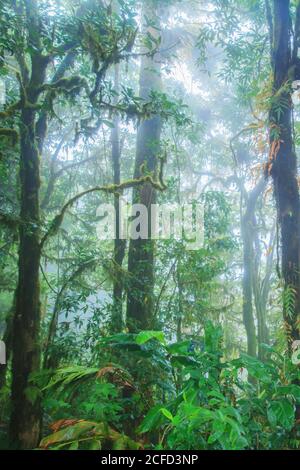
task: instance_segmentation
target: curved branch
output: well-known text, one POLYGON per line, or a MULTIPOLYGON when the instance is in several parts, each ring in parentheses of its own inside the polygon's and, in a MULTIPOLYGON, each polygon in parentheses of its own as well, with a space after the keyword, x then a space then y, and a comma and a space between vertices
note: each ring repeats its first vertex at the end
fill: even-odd
POLYGON ((66 290, 71 283, 88 269, 92 269, 93 267, 97 266, 98 260, 93 259, 84 262, 80 264, 80 265, 70 276, 62 285, 59 291, 55 292, 57 296, 51 318, 47 338, 44 347, 45 356, 44 363, 45 368, 48 368, 49 364, 49 347, 55 335, 57 324, 61 301, 66 290))
POLYGON ((166 185, 163 181, 163 177, 162 172, 163 168, 164 158, 161 158, 160 161, 161 162, 160 167, 159 177, 158 182, 154 180, 152 175, 146 175, 136 179, 132 179, 119 184, 113 184, 105 186, 97 186, 84 191, 76 195, 67 202, 63 207, 60 212, 53 220, 50 225, 50 227, 43 237, 40 243, 41 250, 50 236, 54 236, 56 234, 62 223, 66 212, 75 202, 84 196, 91 193, 101 191, 108 193, 114 193, 122 190, 139 186, 145 183, 149 183, 156 189, 162 191, 166 189, 166 185))
POLYGON ((19 136, 18 132, 14 129, 4 128, 0 128, 0 137, 6 137, 10 139, 11 139, 12 145, 16 145, 18 141, 19 137, 19 136))

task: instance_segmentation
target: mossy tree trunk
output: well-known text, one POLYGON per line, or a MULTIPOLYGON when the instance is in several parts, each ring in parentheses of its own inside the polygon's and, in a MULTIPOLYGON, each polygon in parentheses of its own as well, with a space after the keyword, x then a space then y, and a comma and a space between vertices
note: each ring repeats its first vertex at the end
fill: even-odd
POLYGON ((41 24, 35 0, 28 0, 25 4, 29 41, 31 45, 31 69, 29 73, 24 60, 22 68, 22 80, 20 91, 22 105, 21 110, 19 131, 20 137, 20 210, 19 244, 18 283, 16 294, 16 306, 12 330, 12 407, 10 425, 10 439, 13 447, 26 449, 35 447, 38 443, 40 435, 41 412, 39 398, 32 393, 33 389, 30 382, 31 374, 38 371, 40 366, 40 349, 39 338, 40 316, 40 297, 39 272, 41 255, 40 244, 40 218, 39 199, 40 177, 40 159, 36 136, 37 104, 40 92, 40 86, 44 83, 49 57, 43 56, 40 43, 41 31, 41 24))
POLYGON ((265 361, 266 352, 262 345, 270 342, 268 325, 267 320, 267 306, 271 285, 271 278, 273 270, 274 247, 276 230, 274 225, 271 231, 269 244, 267 248, 266 261, 265 269, 263 278, 260 277, 261 253, 260 242, 258 238, 258 232, 255 233, 254 250, 255 250, 254 257, 253 287, 254 299, 257 321, 258 352, 258 358, 265 361))
POLYGON ((256 356, 257 352, 257 334, 253 310, 253 297, 254 293, 253 286, 254 260, 254 242, 255 220, 255 209, 258 198, 261 194, 265 186, 265 181, 263 177, 254 188, 247 196, 246 209, 241 221, 241 228, 243 244, 243 279, 242 283, 243 291, 243 321, 245 326, 247 338, 247 353, 252 356, 256 356))
POLYGON ((270 141, 270 155, 267 170, 272 177, 277 208, 277 215, 281 233, 281 257, 282 273, 284 284, 284 307, 283 312, 289 345, 295 340, 299 340, 300 286, 300 209, 299 191, 297 177, 297 161, 293 138, 291 86, 293 80, 299 79, 299 62, 298 55, 300 8, 298 3, 294 33, 295 40, 292 50, 291 41, 291 1, 273 0, 273 23, 271 28, 273 35, 272 53, 271 58, 273 74, 273 96, 269 119, 270 141))
MULTIPOLYGON (((140 188, 133 192, 133 202, 145 205, 148 211, 148 239, 130 240, 128 259, 128 264, 127 307, 127 326, 130 331, 135 331, 152 328, 153 312, 154 261, 154 240, 151 240, 151 206, 156 200, 156 192, 150 183, 146 183, 140 188)), ((160 148, 161 119, 158 115, 144 121, 139 126, 137 135, 136 154, 134 178, 141 177, 141 166, 148 172, 156 171, 157 163, 157 158, 160 148)), ((152 90, 161 90, 160 64, 156 55, 152 57, 144 56, 141 61, 140 78, 140 97, 146 100, 152 90)), ((159 28, 157 9, 154 2, 144 2, 144 15, 159 28)), ((157 29, 147 26, 153 35, 157 37, 157 29)))
MULTIPOLYGON (((120 237, 120 193, 114 195, 114 203, 116 219, 116 237, 114 243, 114 253, 113 257, 114 263, 113 294, 113 312, 111 322, 111 332, 120 332, 123 328, 123 313, 122 309, 123 299, 123 291, 122 266, 125 255, 126 241, 120 237)), ((119 117, 116 115, 113 121, 114 126, 111 132, 111 143, 112 153, 111 151, 113 170, 113 182, 116 184, 120 184, 120 176, 121 164, 120 160, 121 156, 119 123, 119 117)), ((119 65, 115 64, 115 89, 118 94, 119 91, 119 65)))

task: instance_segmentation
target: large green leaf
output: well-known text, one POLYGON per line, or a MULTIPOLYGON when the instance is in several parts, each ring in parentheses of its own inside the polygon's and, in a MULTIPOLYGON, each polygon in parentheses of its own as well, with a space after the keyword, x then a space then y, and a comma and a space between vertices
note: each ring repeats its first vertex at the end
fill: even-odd
POLYGON ((150 409, 150 410, 145 417, 139 428, 139 432, 144 433, 159 427, 161 424, 165 419, 161 412, 161 406, 162 405, 158 404, 157 405, 150 409))
POLYGON ((273 379, 272 380, 272 375, 273 371, 271 366, 264 363, 258 359, 243 353, 242 353, 239 359, 232 361, 233 364, 239 367, 243 367, 247 369, 250 375, 251 376, 256 378, 264 383, 271 383, 273 379))
POLYGON ((185 341, 178 342, 170 344, 169 344, 167 348, 169 353, 172 354, 186 354, 188 353, 188 349, 191 343, 190 339, 185 341))
POLYGON ((140 447, 139 443, 132 441, 129 437, 114 430, 105 423, 99 423, 90 421, 80 420, 77 422, 63 427, 52 434, 43 438, 40 444, 40 447, 46 449, 50 448, 57 449, 68 445, 68 448, 74 450, 78 448, 81 442, 86 443, 90 449, 97 449, 101 448, 101 440, 110 441, 113 448, 120 450, 129 449, 137 449, 140 447))
POLYGON ((300 402, 300 386, 295 384, 289 384, 291 385, 282 386, 278 387, 277 391, 277 395, 280 396, 285 395, 289 395, 293 396, 296 401, 299 402, 300 402))
POLYGON ((165 344, 165 340, 163 332, 159 331, 154 331, 151 330, 147 331, 142 331, 137 335, 135 340, 137 344, 141 345, 147 342, 152 339, 156 339, 158 341, 162 344, 165 344))
POLYGON ((165 408, 161 408, 160 410, 163 415, 168 419, 171 421, 173 421, 173 416, 171 412, 165 408))
POLYGON ((267 413, 270 424, 274 427, 279 425, 283 427, 288 430, 289 430, 293 427, 295 416, 294 408, 292 404, 286 399, 282 400, 277 400, 270 403, 267 413))

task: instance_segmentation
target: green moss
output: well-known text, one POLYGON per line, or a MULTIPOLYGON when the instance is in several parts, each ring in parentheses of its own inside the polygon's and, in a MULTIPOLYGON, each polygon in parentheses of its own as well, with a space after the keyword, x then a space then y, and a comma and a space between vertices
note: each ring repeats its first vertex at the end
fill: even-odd
POLYGON ((18 132, 14 129, 2 128, 0 128, 0 137, 5 137, 10 139, 13 145, 16 145, 18 141, 19 137, 19 136, 18 132))

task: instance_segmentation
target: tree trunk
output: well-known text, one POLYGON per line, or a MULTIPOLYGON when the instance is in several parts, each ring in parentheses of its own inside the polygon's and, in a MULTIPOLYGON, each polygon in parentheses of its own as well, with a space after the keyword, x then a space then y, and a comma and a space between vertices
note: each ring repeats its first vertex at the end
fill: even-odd
MULTIPOLYGON (((291 28, 290 1, 274 0, 272 65, 273 71, 273 104, 270 111, 270 150, 269 163, 267 167, 268 173, 272 176, 277 209, 277 215, 281 233, 281 255, 282 274, 284 282, 284 300, 283 313, 289 347, 293 341, 299 339, 300 287, 300 280, 299 276, 300 270, 300 211, 299 192, 297 178, 297 163, 293 140, 292 117, 291 82, 297 78, 297 65, 298 41, 295 41, 294 51, 291 50, 291 28)), ((295 37, 299 36, 299 28, 298 21, 296 21, 295 30, 295 37)), ((297 6, 297 19, 299 14, 300 6, 297 6)))
POLYGON ((258 355, 259 359, 264 360, 265 358, 265 351, 262 347, 262 344, 269 344, 269 331, 267 323, 267 305, 270 288, 270 281, 273 268, 273 259, 275 236, 276 231, 274 226, 271 231, 270 238, 270 242, 267 251, 265 272, 263 279, 260 279, 259 270, 261 254, 258 247, 259 243, 257 232, 255 235, 255 239, 256 253, 254 257, 253 287, 254 298, 258 329, 258 355))
MULTIPOLYGON (((137 203, 145 205, 148 210, 148 239, 144 239, 130 240, 129 248, 128 261, 129 280, 127 294, 127 326, 130 331, 137 331, 152 328, 153 306, 154 262, 154 242, 151 238, 151 204, 154 204, 156 200, 156 193, 150 183, 146 183, 139 189, 133 191, 133 203, 137 203)), ((134 178, 141 177, 141 167, 144 166, 145 170, 151 172, 156 170, 159 147, 161 128, 161 120, 159 116, 155 116, 150 119, 143 120, 138 129, 134 178)), ((140 97, 146 100, 149 96, 151 90, 158 90, 161 88, 160 69, 160 65, 156 58, 143 56, 141 63, 140 78, 140 97)), ((157 9, 149 3, 145 1, 144 8, 144 15, 153 21, 158 25, 157 9)), ((151 34, 157 35, 157 29, 151 28, 151 34)))
POLYGON ((20 238, 18 272, 19 277, 16 298, 16 311, 13 326, 12 397, 12 412, 10 426, 10 435, 14 446, 25 448, 32 448, 37 445, 40 434, 40 404, 38 399, 34 400, 29 395, 30 375, 39 370, 40 362, 39 332, 40 320, 40 298, 39 275, 40 258, 39 215, 39 156, 35 139, 35 112, 30 109, 23 109, 21 117, 20 133, 21 137, 20 175, 21 185, 21 208, 20 217, 23 222, 20 227, 20 238))
MULTIPOLYGON (((126 245, 126 241, 120 238, 120 225, 119 221, 120 213, 120 209, 119 205, 120 199, 120 194, 115 194, 114 199, 114 203, 116 218, 116 237, 114 243, 114 253, 113 257, 114 263, 113 294, 113 310, 111 322, 111 330, 114 334, 123 330, 123 314, 122 307, 123 287, 123 283, 121 270, 125 254, 126 245)), ((113 169, 113 182, 116 184, 120 184, 120 146, 119 117, 116 115, 113 122, 114 126, 111 132, 112 159, 113 169)), ((119 93, 119 67, 117 63, 115 66, 115 90, 119 93)))
POLYGON ((184 312, 183 311, 183 297, 182 299, 183 293, 183 287, 181 278, 180 267, 180 263, 178 260, 177 267, 177 272, 176 270, 177 277, 178 297, 178 309, 177 320, 176 337, 178 343, 182 340, 182 320, 184 312))
POLYGON ((243 229, 243 279, 242 283, 243 291, 243 320, 246 331, 247 339, 247 353, 252 356, 256 356, 257 347, 256 328, 254 320, 252 301, 252 274, 253 250, 251 236, 249 232, 253 229, 245 224, 247 223, 244 221, 242 231, 243 229))
POLYGON ((16 307, 12 330, 12 407, 9 431, 11 444, 14 448, 30 449, 37 446, 40 436, 40 424, 41 420, 40 399, 33 393, 34 389, 30 383, 31 374, 38 371, 40 367, 40 350, 39 339, 40 317, 40 298, 39 271, 41 254, 40 245, 40 220, 39 199, 40 177, 40 160, 36 135, 36 122, 37 112, 35 108, 40 92, 40 87, 44 82, 49 58, 42 55, 42 48, 40 43, 41 31, 41 24, 35 0, 27 0, 26 5, 26 14, 28 25, 29 41, 32 46, 31 57, 31 75, 23 70, 20 92, 22 103, 19 131, 20 135, 20 183, 21 187, 20 214, 19 238, 18 283, 16 294, 16 307))
POLYGON ((252 300, 253 294, 253 282, 254 260, 254 241, 255 219, 255 209, 257 201, 265 186, 265 180, 262 178, 248 196, 247 201, 246 210, 241 222, 241 230, 243 242, 243 270, 244 268, 242 285, 243 289, 243 321, 245 326, 247 338, 247 353, 252 356, 256 356, 257 350, 257 337, 253 311, 253 304, 252 300))

